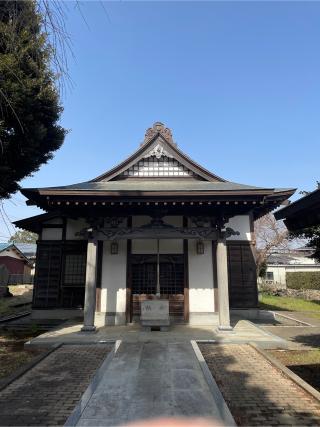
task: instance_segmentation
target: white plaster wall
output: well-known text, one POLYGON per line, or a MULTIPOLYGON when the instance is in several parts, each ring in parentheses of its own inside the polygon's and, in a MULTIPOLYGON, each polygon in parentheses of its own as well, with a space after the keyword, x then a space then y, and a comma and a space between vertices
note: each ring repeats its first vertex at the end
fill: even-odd
MULTIPOLYGON (((157 239, 133 239, 132 242, 132 250, 131 248, 133 254, 157 254, 157 239)), ((159 252, 162 254, 183 254, 183 239, 160 239, 159 246, 159 252)), ((134 216, 132 219, 132 223, 133 227, 137 227, 141 226, 150 222, 151 217, 147 216, 134 216)), ((176 226, 182 226, 183 222, 182 216, 166 216, 162 219, 168 224, 176 226)))
MULTIPOLYGON (((157 254, 157 239, 133 239, 132 242, 132 246, 131 250, 133 254, 157 254)), ((159 244, 159 254, 183 254, 183 239, 160 239, 159 244)))
POLYGON ((67 220, 66 233, 66 239, 69 240, 82 240, 84 236, 79 236, 75 234, 79 232, 88 225, 83 217, 76 220, 68 218, 67 220))
MULTIPOLYGON (((111 241, 103 241, 103 248, 102 271, 101 290, 101 311, 113 314, 115 313, 124 314, 126 310, 126 275, 127 253, 127 242, 121 239, 118 243, 118 255, 110 255, 110 249, 111 241)), ((117 322, 117 315, 115 321, 117 322)))
POLYGON ((301 266, 287 265, 271 266, 273 265, 267 267, 267 272, 273 272, 273 283, 279 285, 286 286, 286 273, 289 272, 307 272, 320 271, 320 265, 311 265, 301 266))
POLYGON ((286 283, 286 271, 284 266, 279 267, 275 266, 276 267, 271 266, 267 268, 267 272, 273 272, 273 282, 276 284, 285 285, 286 283))
POLYGON ((153 254, 157 253, 157 240, 149 239, 133 239, 132 242, 131 252, 134 254, 153 254))
POLYGON ((62 238, 62 228, 44 228, 42 229, 41 238, 43 240, 61 240, 62 238))
POLYGON ((190 313, 213 313, 214 311, 213 271, 212 252, 212 241, 204 241, 204 247, 205 251, 203 255, 198 255, 196 252, 196 241, 190 240, 188 242, 188 253, 189 275, 189 307, 190 313))
POLYGON ((250 216, 248 215, 239 215, 233 217, 229 219, 229 222, 224 226, 226 227, 230 227, 235 231, 241 232, 240 233, 240 235, 231 236, 227 239, 230 240, 246 240, 250 241, 251 239, 250 220, 250 216))
POLYGON ((159 244, 159 253, 162 254, 183 254, 183 239, 168 239, 164 240, 160 239, 159 244))
POLYGON ((2 252, 1 252, 0 256, 7 256, 21 260, 23 257, 17 253, 14 249, 11 248, 6 250, 2 252))

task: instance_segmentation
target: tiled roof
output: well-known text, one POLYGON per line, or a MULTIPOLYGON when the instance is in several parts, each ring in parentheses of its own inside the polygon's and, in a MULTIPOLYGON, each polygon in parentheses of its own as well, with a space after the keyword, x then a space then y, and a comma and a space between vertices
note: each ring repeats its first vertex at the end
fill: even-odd
MULTIPOLYGON (((261 190, 268 191, 286 191, 291 189, 281 189, 265 188, 230 182, 186 181, 178 181, 164 179, 162 180, 150 180, 140 181, 136 180, 114 181, 86 182, 65 186, 40 188, 41 192, 50 191, 109 191, 113 192, 124 191, 176 191, 229 191, 257 191, 261 190)), ((36 189, 24 189, 27 190, 38 190, 36 189)))
POLYGON ((5 243, 0 243, 0 253, 12 247, 14 247, 24 255, 24 257, 29 258, 34 257, 36 253, 36 244, 21 243, 9 242, 3 242, 5 243))
POLYGON ((0 243, 0 252, 1 252, 11 247, 12 245, 13 247, 13 243, 11 242, 7 242, 5 243, 0 243))
POLYGON ((36 255, 36 251, 37 245, 32 243, 15 243, 15 246, 28 258, 33 257, 36 255))

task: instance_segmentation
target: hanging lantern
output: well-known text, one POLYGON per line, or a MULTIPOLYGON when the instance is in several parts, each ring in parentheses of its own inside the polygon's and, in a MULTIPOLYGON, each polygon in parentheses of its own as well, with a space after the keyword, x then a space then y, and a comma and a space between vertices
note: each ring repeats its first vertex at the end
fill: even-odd
POLYGON ((110 251, 112 255, 114 255, 118 254, 118 243, 116 241, 112 241, 111 244, 111 249, 110 251))
POLYGON ((203 255, 204 253, 204 242, 202 240, 198 240, 196 244, 196 250, 198 255, 203 255))

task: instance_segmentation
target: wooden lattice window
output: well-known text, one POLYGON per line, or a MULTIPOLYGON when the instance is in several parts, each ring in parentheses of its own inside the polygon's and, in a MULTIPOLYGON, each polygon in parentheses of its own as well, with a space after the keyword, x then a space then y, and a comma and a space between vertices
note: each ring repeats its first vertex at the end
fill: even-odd
MULTIPOLYGON (((132 293, 137 295, 148 294, 156 295, 157 289, 157 256, 153 255, 131 255, 132 281, 132 293)), ((160 255, 159 275, 160 283, 160 294, 167 295, 184 294, 184 270, 183 255, 160 255)))
POLYGON ((37 253, 36 272, 34 288, 33 303, 34 308, 52 308, 58 306, 59 302, 59 297, 60 277, 61 271, 62 249, 61 245, 51 244, 53 245, 43 244, 38 245, 37 253))
POLYGON ((64 274, 64 278, 63 283, 64 286, 84 286, 85 282, 86 262, 86 254, 82 253, 72 254, 65 254, 64 274))
POLYGON ((65 308, 83 308, 84 306, 85 285, 86 263, 86 251, 84 247, 71 246, 66 249, 63 258, 63 272, 61 284, 61 305, 65 308))
POLYGON ((161 294, 166 294, 171 295, 184 293, 184 270, 183 255, 171 255, 173 256, 165 255, 160 255, 160 290, 161 294))
POLYGON ((195 174, 175 159, 164 156, 158 158, 155 156, 151 156, 147 158, 142 159, 123 172, 121 175, 124 177, 187 177, 191 177, 195 176, 195 174))
POLYGON ((156 256, 140 255, 131 255, 132 275, 132 294, 156 294, 157 272, 157 265, 156 256))
POLYGON ((34 297, 33 304, 34 308, 57 308, 61 307, 68 308, 81 308, 84 304, 85 276, 86 260, 86 242, 82 241, 54 242, 47 241, 45 242, 39 242, 37 251, 36 272, 34 287, 34 297))

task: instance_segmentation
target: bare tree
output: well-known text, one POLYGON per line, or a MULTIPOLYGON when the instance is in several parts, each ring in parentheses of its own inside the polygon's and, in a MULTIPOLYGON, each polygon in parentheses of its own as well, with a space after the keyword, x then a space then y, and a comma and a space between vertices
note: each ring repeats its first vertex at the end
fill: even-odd
POLYGON ((257 273, 258 276, 261 276, 263 265, 264 267, 271 253, 276 249, 281 250, 279 249, 285 250, 289 248, 289 235, 287 229, 282 221, 277 221, 272 213, 270 213, 258 219, 255 223, 255 232, 257 253, 256 257, 257 273))

